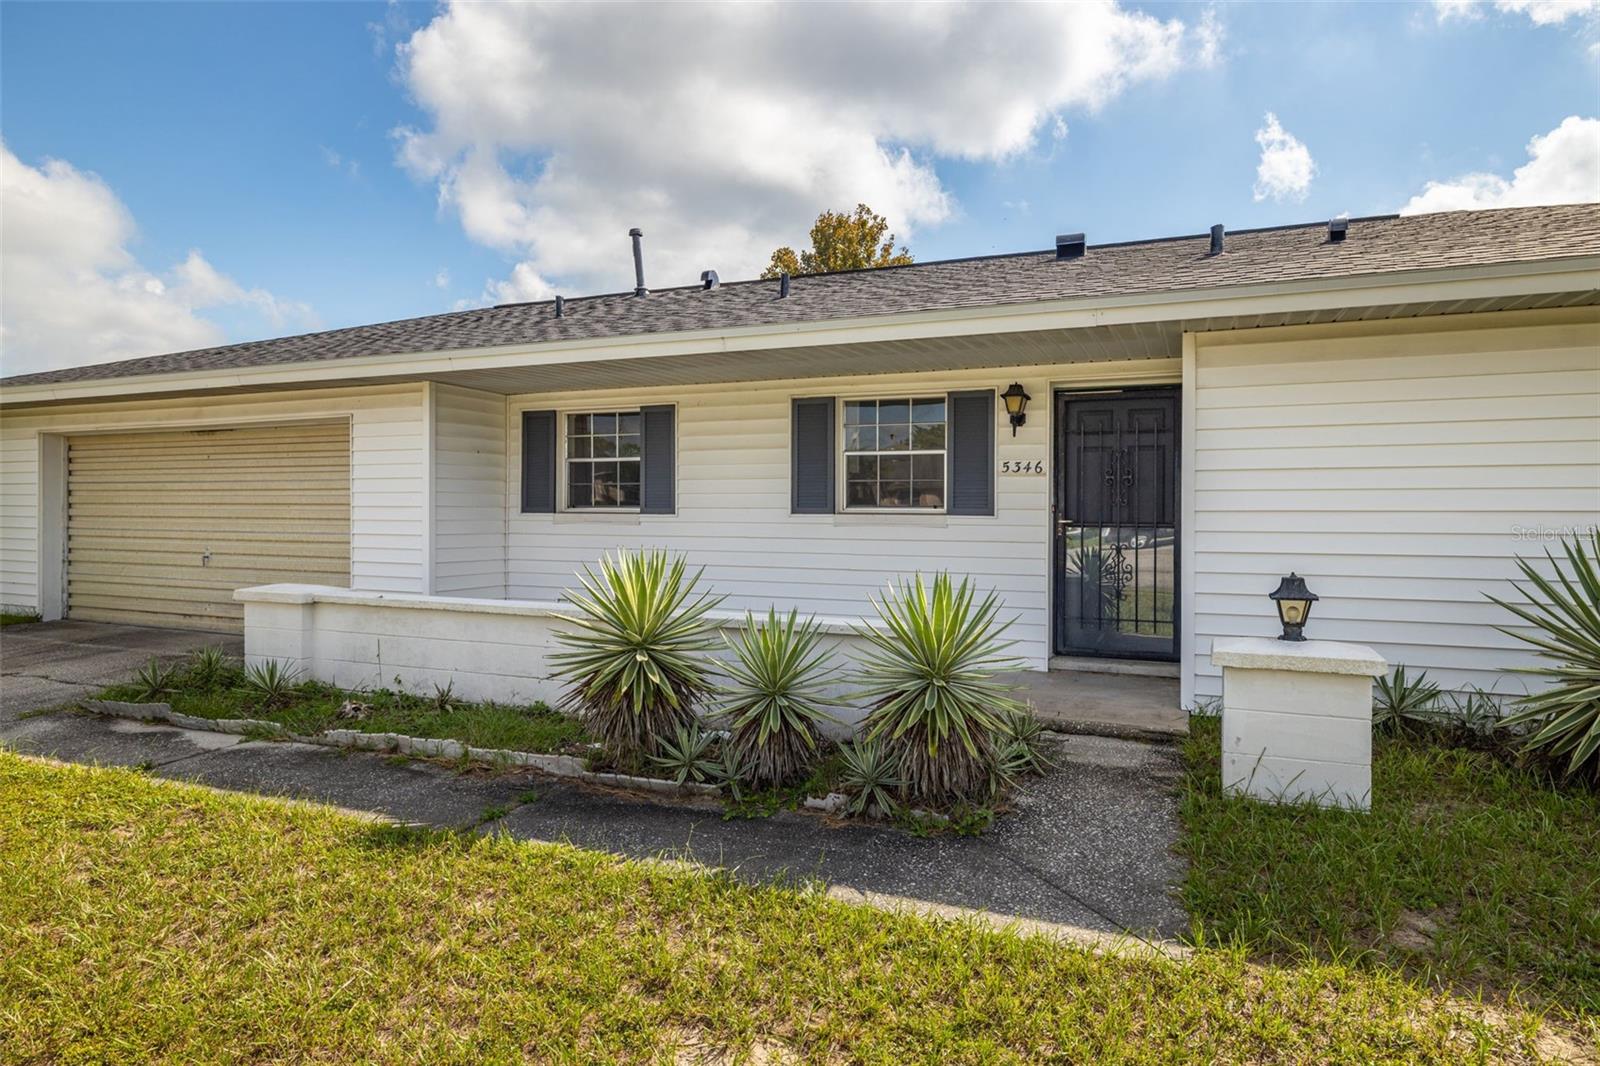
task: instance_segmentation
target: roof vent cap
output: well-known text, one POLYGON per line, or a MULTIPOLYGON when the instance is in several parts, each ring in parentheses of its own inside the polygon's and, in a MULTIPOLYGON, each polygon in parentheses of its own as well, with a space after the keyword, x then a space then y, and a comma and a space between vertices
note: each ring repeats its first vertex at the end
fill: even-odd
POLYGON ((554 297, 554 317, 559 318, 564 317, 565 299, 561 294, 554 297))
POLYGON ((780 274, 779 281, 779 299, 789 298, 791 286, 791 276, 786 272, 780 274))
POLYGON ((650 292, 645 285, 642 258, 642 231, 636 227, 629 230, 629 235, 632 241, 632 250, 636 279, 636 287, 633 294, 637 297, 646 297, 650 292))
POLYGON ((720 281, 716 270, 706 270, 699 276, 704 290, 710 290, 719 287, 720 281))
POLYGON ((1330 220, 1328 224, 1328 242, 1333 243, 1342 242, 1346 239, 1349 221, 1347 217, 1337 217, 1330 220))
POLYGON ((1083 257, 1086 251, 1085 233, 1079 232, 1077 233, 1062 234, 1055 236, 1056 259, 1071 259, 1083 257))
POLYGON ((1210 230, 1210 241, 1209 254, 1214 256, 1222 254, 1224 250, 1225 225, 1221 224, 1214 224, 1210 230))

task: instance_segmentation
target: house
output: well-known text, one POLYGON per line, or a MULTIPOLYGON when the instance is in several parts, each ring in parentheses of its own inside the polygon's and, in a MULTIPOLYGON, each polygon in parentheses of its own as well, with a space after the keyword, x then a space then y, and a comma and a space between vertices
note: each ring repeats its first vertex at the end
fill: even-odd
POLYGON ((1031 669, 1092 669, 1108 659, 1178 672, 1186 705, 1220 693, 1212 641, 1278 631, 1267 595, 1292 570, 1319 594, 1311 635, 1363 643, 1450 686, 1522 690, 1510 669, 1530 661, 1484 593, 1506 594, 1515 563, 1600 520, 1600 204, 1348 220, 1104 245, 1067 234, 1050 250, 809 277, 669 288, 634 292, 505 306, 6 378, 0 387, 0 601, 52 617, 237 630, 252 611, 251 655, 281 654, 331 679, 467 677, 481 693, 536 691, 551 604, 608 548, 660 546, 685 554, 733 610, 796 607, 823 617, 842 640, 893 576, 947 569, 1003 596, 1019 655, 1031 669))

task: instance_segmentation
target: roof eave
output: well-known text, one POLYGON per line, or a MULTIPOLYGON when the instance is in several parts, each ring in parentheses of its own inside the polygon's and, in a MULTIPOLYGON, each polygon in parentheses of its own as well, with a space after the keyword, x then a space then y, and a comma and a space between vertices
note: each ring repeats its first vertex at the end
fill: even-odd
POLYGON ((116 397, 281 386, 367 384, 418 379, 445 372, 736 351, 1073 328, 1130 323, 1219 318, 1233 315, 1314 311, 1346 306, 1355 292, 1364 306, 1600 290, 1600 254, 1525 262, 1454 267, 1104 297, 1062 299, 793 323, 306 361, 266 366, 137 375, 7 387, 0 399, 3 407, 116 397))

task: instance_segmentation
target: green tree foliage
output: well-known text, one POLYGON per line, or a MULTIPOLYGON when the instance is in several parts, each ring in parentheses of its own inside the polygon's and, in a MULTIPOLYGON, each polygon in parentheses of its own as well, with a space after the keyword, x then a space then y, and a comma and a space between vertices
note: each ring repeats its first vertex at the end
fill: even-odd
POLYGON ((812 248, 798 253, 788 246, 776 248, 762 278, 775 278, 784 272, 794 276, 839 271, 911 264, 915 260, 903 244, 896 250, 894 233, 889 233, 887 218, 875 213, 865 204, 858 204, 853 213, 822 211, 810 231, 812 248))

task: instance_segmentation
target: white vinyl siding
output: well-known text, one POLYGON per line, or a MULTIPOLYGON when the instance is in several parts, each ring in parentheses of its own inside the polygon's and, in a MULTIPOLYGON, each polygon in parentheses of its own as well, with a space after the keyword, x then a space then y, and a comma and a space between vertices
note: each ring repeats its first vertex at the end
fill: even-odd
POLYGON ((59 529, 63 515, 41 514, 41 500, 49 497, 39 479, 39 465, 46 452, 44 435, 72 436, 94 432, 187 428, 226 428, 345 418, 350 423, 351 586, 372 591, 424 592, 424 537, 427 455, 422 388, 418 384, 80 404, 0 412, 0 474, 4 479, 0 502, 0 599, 7 605, 58 615, 62 604, 40 604, 41 563, 59 565, 59 529), (47 559, 40 550, 41 537, 56 560, 47 559))
POLYGON ((435 594, 495 598, 505 597, 506 487, 505 461, 507 433, 504 396, 445 385, 431 386, 433 397, 433 543, 432 590, 435 594))
POLYGON ((1336 329, 1200 335, 1196 340, 1192 430, 1193 514, 1187 542, 1193 554, 1194 695, 1201 698, 1220 694, 1219 670, 1208 661, 1214 639, 1277 633, 1267 594, 1292 569, 1320 596, 1306 631, 1309 637, 1363 643, 1452 689, 1478 685, 1509 695, 1524 692, 1526 680, 1506 671, 1533 663, 1523 644, 1494 628, 1513 620, 1484 594, 1510 598, 1516 556, 1541 557, 1557 531, 1587 529, 1600 520, 1600 315, 1565 312, 1566 325, 1501 325, 1480 317, 1467 324, 1397 324, 1389 333, 1340 336, 1336 329))
MULTIPOLYGON (((1042 474, 997 477, 997 515, 959 516, 911 512, 892 513, 790 514, 791 403, 794 397, 832 395, 844 400, 899 395, 941 395, 950 390, 999 387, 1019 378, 1034 395, 1049 395, 1053 384, 1093 384, 1176 375, 1176 360, 1133 363, 1040 367, 510 397, 507 425, 518 426, 523 410, 624 410, 651 403, 677 404, 677 514, 671 515, 580 513, 509 514, 507 595, 513 599, 553 600, 576 585, 575 574, 610 549, 658 547, 684 553, 692 566, 705 566, 704 587, 727 596, 725 607, 763 611, 771 604, 829 617, 872 615, 871 596, 881 596, 890 579, 914 573, 972 575, 982 590, 996 589, 1005 601, 1004 616, 1015 616, 1016 653, 1034 668, 1044 668, 1049 652, 1049 480, 1042 474)), ((1015 439, 996 422, 997 460, 1040 461, 1048 458, 1049 417, 1031 418, 1015 439)), ((507 479, 514 500, 520 462, 520 438, 512 433, 507 479)))

